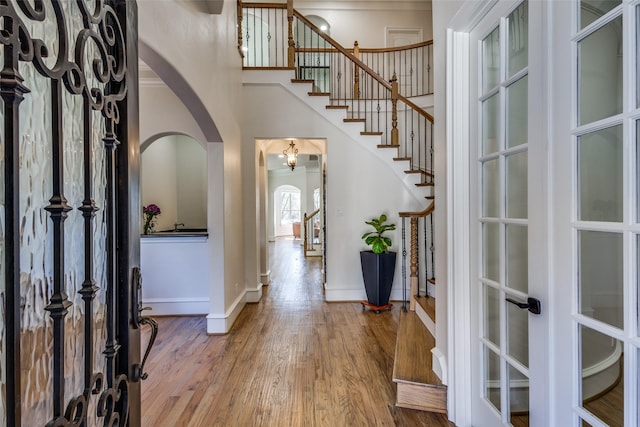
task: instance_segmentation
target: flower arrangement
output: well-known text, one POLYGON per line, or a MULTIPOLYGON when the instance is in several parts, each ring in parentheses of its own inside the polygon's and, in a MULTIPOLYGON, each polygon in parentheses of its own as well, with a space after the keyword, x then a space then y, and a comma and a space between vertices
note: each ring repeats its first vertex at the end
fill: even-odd
POLYGON ((144 221, 143 234, 147 235, 154 232, 155 223, 156 217, 160 215, 161 211, 159 207, 155 204, 150 204, 143 207, 144 221))

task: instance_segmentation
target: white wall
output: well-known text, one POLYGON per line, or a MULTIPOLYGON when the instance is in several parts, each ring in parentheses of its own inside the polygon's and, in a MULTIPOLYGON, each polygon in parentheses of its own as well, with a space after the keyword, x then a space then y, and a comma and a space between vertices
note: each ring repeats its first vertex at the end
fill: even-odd
POLYGON ((140 140, 143 146, 149 143, 152 138, 169 133, 174 134, 178 133, 191 136, 202 144, 206 141, 203 133, 198 124, 184 104, 174 93, 170 88, 162 84, 146 85, 142 83, 139 88, 140 116, 140 140))
POLYGON ((304 15, 317 15, 326 20, 330 26, 330 36, 345 47, 351 47, 357 39, 361 48, 380 48, 385 46, 386 27, 405 28, 418 28, 422 29, 424 40, 432 40, 432 17, 429 3, 423 1, 403 2, 381 1, 369 1, 363 6, 362 2, 327 2, 294 0, 294 8, 304 15))
MULTIPOLYGON (((365 296, 360 264, 359 251, 368 249, 360 237, 368 228, 364 222, 385 212, 398 226, 398 230, 392 234, 394 251, 399 251, 401 241, 399 211, 424 209, 423 205, 411 195, 389 165, 372 152, 377 140, 371 137, 369 149, 354 140, 333 123, 320 116, 312 109, 279 85, 245 85, 244 90, 244 100, 245 110, 243 136, 247 149, 245 175, 247 190, 245 201, 246 212, 254 216, 256 211, 255 172, 258 157, 255 152, 255 138, 272 137, 326 138, 327 190, 327 271, 326 300, 363 300, 365 296), (269 107, 279 105, 277 109, 269 107)), ((401 288, 401 264, 398 258, 393 296, 399 297, 401 288)), ((253 242, 252 257, 256 256, 257 239, 256 230, 247 230, 247 247, 253 242)))
POLYGON ((206 153, 200 144, 189 137, 178 135, 172 135, 158 139, 147 147, 141 156, 141 193, 143 206, 153 203, 159 206, 162 213, 157 218, 155 230, 159 231, 173 229, 176 223, 183 223, 185 228, 206 228, 207 222, 206 216, 207 184, 206 153))
POLYGON ((184 228, 206 228, 207 222, 207 171, 206 152, 197 142, 182 136, 177 136, 176 155, 175 161, 177 165, 177 216, 176 223, 184 223, 184 228))
POLYGON ((162 77, 170 76, 164 80, 175 92, 195 118, 205 135, 219 134, 219 138, 206 138, 207 150, 209 191, 207 200, 209 237, 211 302, 208 318, 208 332, 213 333, 227 332, 244 305, 245 300, 243 258, 243 223, 240 119, 241 115, 241 62, 237 51, 236 4, 235 0, 225 0, 221 15, 210 15, 199 10, 198 2, 171 0, 164 1, 139 0, 139 39, 147 57, 143 59, 162 77), (206 126, 208 121, 200 107, 215 124, 215 129, 206 126), (214 147, 211 143, 221 143, 221 147, 214 147))
POLYGON ((176 136, 169 136, 158 140, 147 148, 141 155, 141 197, 143 206, 153 203, 160 207, 161 213, 157 218, 155 229, 157 231, 172 228, 177 218, 177 209, 178 177, 176 160, 176 136))

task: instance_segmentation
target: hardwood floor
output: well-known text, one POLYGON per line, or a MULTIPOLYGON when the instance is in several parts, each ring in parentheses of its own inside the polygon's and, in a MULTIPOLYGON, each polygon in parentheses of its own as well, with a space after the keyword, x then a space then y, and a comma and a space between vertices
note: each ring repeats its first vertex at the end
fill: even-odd
POLYGON ((245 307, 229 334, 222 336, 206 336, 205 318, 177 317, 158 318, 160 334, 147 364, 149 375, 142 388, 143 426, 333 426, 452 426, 443 415, 395 407, 395 384, 391 381, 399 308, 377 314, 362 310, 359 303, 325 303, 323 296, 320 258, 304 258, 298 241, 280 240, 271 247, 272 284, 265 288, 262 301, 245 307))

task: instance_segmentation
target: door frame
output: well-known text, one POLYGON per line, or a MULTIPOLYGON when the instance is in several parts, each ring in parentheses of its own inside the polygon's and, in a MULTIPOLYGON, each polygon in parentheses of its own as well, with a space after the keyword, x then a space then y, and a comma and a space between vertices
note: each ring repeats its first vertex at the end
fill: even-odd
MULTIPOLYGON (((471 81, 477 74, 470 69, 474 64, 470 56, 477 51, 469 35, 491 11, 502 2, 490 0, 485 2, 466 1, 447 27, 447 79, 446 93, 447 175, 448 195, 447 247, 449 287, 447 323, 449 327, 448 353, 451 357, 448 373, 451 392, 448 397, 448 410, 450 419, 460 426, 473 425, 472 401, 475 390, 469 386, 469 381, 476 372, 473 358, 475 341, 473 325, 478 324, 473 312, 475 297, 470 285, 473 264, 477 262, 477 248, 473 247, 477 225, 470 223, 477 210, 472 191, 476 191, 476 186, 471 184, 469 145, 477 119, 469 99, 476 98, 471 81)), ((548 113, 542 109, 532 109, 531 96, 529 102, 529 142, 536 142, 528 147, 529 163, 537 166, 528 168, 528 189, 529 205, 542 210, 538 215, 529 215, 529 227, 539 233, 546 249, 550 247, 548 207, 536 205, 531 201, 549 200, 549 182, 546 171, 549 166, 547 149, 549 138, 548 113), (545 166, 541 171, 538 165, 545 166)), ((529 318, 529 325, 536 321, 535 328, 529 328, 529 342, 539 343, 540 357, 530 359, 530 371, 543 369, 546 375, 538 381, 549 391, 551 345, 553 338, 550 323, 549 279, 550 251, 532 251, 531 240, 529 246, 529 259, 542 268, 529 268, 529 281, 531 285, 530 294, 542 300, 543 315, 529 318)), ((547 26, 548 6, 545 2, 528 1, 530 21, 539 22, 541 26, 531 33, 538 37, 529 37, 530 59, 533 55, 548 56, 549 39, 547 26)), ((548 62, 529 60, 529 88, 538 88, 535 105, 547 105, 548 62)), ((542 398, 531 402, 532 425, 545 425, 550 416, 553 394, 552 390, 542 398)), ((508 1, 512 5, 518 1, 508 1)))

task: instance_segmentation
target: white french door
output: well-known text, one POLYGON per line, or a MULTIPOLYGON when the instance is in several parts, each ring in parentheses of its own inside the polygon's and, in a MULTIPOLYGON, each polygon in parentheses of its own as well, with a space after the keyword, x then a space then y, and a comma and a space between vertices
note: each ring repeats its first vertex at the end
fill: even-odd
POLYGON ((552 129, 551 157, 554 186, 552 193, 554 240, 552 248, 558 259, 553 269, 555 286, 552 299, 565 302, 556 311, 557 335, 553 364, 554 380, 559 390, 553 421, 559 426, 638 426, 638 348, 638 296, 640 224, 638 125, 640 118, 638 83, 638 47, 640 7, 637 1, 606 1, 581 0, 565 5, 553 5, 553 15, 567 24, 554 29, 554 39, 561 41, 552 55, 553 88, 558 92, 553 107, 556 124, 552 129))
POLYGON ((534 274, 546 270, 544 257, 536 256, 535 248, 546 246, 546 235, 531 228, 532 223, 543 223, 544 204, 543 193, 528 190, 535 183, 540 170, 546 166, 535 163, 542 145, 530 120, 530 111, 536 111, 538 98, 530 99, 529 93, 536 90, 531 79, 529 35, 530 8, 540 6, 526 1, 497 4, 470 33, 471 73, 470 97, 471 131, 469 140, 470 198, 470 276, 471 300, 479 302, 472 309, 472 400, 473 426, 513 425, 526 426, 541 413, 546 413, 545 400, 537 398, 545 386, 546 355, 539 351, 540 342, 533 337, 544 337, 543 327, 547 324, 539 318, 546 318, 546 282, 534 274))
POLYGON ((460 297, 470 316, 451 304, 453 331, 467 336, 453 338, 454 349, 462 350, 468 341, 470 357, 454 352, 452 413, 457 424, 478 426, 517 425, 570 427, 639 426, 640 378, 639 291, 640 271, 640 0, 612 0, 532 1, 475 3, 459 12, 458 29, 449 33, 450 73, 454 82, 449 86, 453 106, 448 111, 451 170, 449 177, 452 192, 450 238, 453 269, 468 271, 468 276, 451 271, 453 301, 460 297), (511 302, 528 303, 532 297, 541 301, 540 315, 522 310, 511 302), (461 168, 468 167, 468 201, 458 194, 464 187, 456 177, 464 176, 461 168), (466 394, 459 373, 467 367, 472 386, 466 394), (467 256, 455 248, 468 245, 467 256), (466 319, 465 328, 455 320, 466 319))

